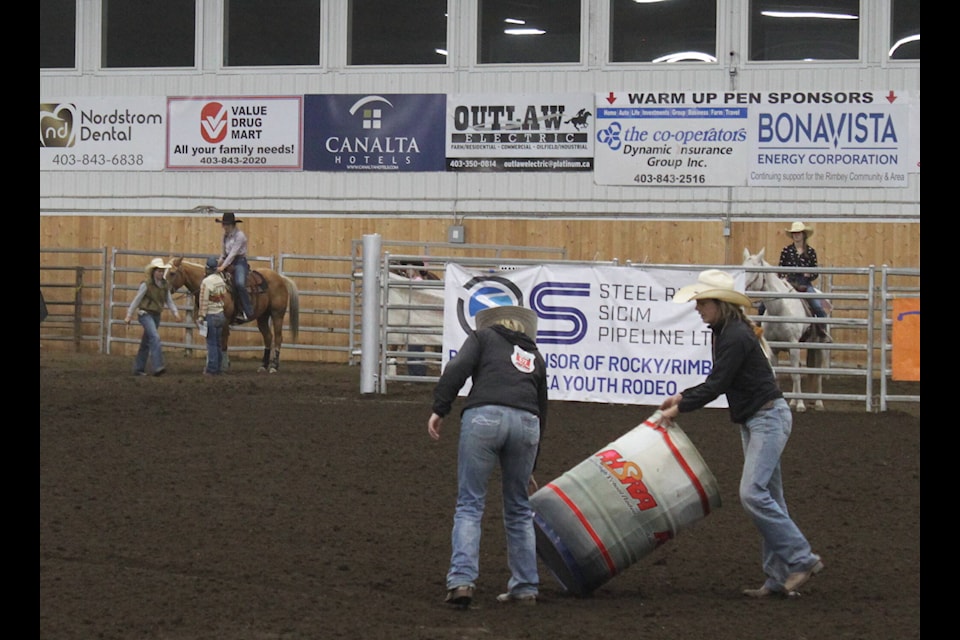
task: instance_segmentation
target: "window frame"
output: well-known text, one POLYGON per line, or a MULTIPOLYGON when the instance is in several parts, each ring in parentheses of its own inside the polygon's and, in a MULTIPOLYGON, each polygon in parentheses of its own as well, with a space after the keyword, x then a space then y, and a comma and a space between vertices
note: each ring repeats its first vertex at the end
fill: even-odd
MULTIPOLYGON (((94 15, 99 17, 93 21, 92 36, 95 46, 95 68, 97 73, 102 74, 131 75, 143 75, 144 71, 164 75, 169 75, 189 73, 200 73, 203 69, 203 58, 204 18, 205 4, 204 0, 194 0, 195 10, 194 33, 194 66, 172 67, 111 67, 105 66, 106 47, 103 14, 105 8, 104 3, 112 0, 91 0, 90 4, 95 11, 94 15)), ((222 0, 217 0, 216 4, 222 9, 222 0)))
POLYGON ((884 10, 883 14, 884 22, 881 29, 884 38, 882 51, 880 53, 882 67, 904 67, 919 66, 921 59, 919 58, 898 59, 890 57, 888 53, 893 39, 893 5, 896 0, 883 0, 884 10))
POLYGON ((522 68, 534 70, 581 69, 589 69, 588 62, 592 56, 589 47, 589 43, 594 42, 594 26, 590 18, 589 6, 594 0, 578 0, 580 11, 580 24, 578 62, 538 62, 532 63, 518 62, 502 63, 504 62, 488 63, 480 62, 479 58, 481 37, 480 32, 481 22, 479 14, 480 6, 479 0, 467 0, 461 2, 465 13, 466 28, 469 32, 469 39, 465 44, 465 51, 471 69, 479 71, 484 70, 516 70, 522 68))
POLYGON ((40 67, 40 75, 82 75, 82 58, 84 51, 83 42, 84 44, 84 30, 81 26, 85 24, 85 14, 88 3, 76 0, 74 32, 74 67, 40 67))
POLYGON ((729 26, 727 18, 730 12, 728 2, 731 0, 714 0, 716 7, 715 36, 716 54, 716 62, 683 61, 672 63, 661 63, 650 61, 612 61, 613 37, 613 14, 612 5, 615 0, 606 0, 602 5, 599 20, 601 28, 605 30, 605 34, 602 38, 604 49, 601 54, 605 65, 612 69, 620 69, 627 67, 643 66, 649 68, 658 68, 709 69, 716 66, 725 66, 728 62, 730 47, 723 44, 729 40, 729 26))
MULTIPOLYGON (((343 0, 341 4, 343 9, 341 17, 341 27, 339 31, 342 36, 342 40, 338 40, 337 56, 340 61, 339 68, 351 73, 358 72, 377 72, 382 73, 386 70, 399 72, 423 70, 441 70, 448 69, 453 66, 451 60, 455 54, 451 46, 462 4, 462 0, 446 0, 446 36, 447 54, 444 62, 419 64, 413 63, 381 64, 351 64, 347 61, 351 58, 350 45, 350 36, 352 0, 343 0)), ((329 0, 322 0, 324 4, 329 4, 329 0)))
MULTIPOLYGON (((870 24, 875 16, 869 8, 879 9, 888 0, 857 0, 858 6, 858 51, 857 58, 802 60, 755 60, 750 57, 752 6, 754 0, 745 0, 740 23, 742 30, 739 57, 743 65, 769 66, 773 65, 788 69, 816 66, 841 66, 845 67, 866 65, 869 55, 870 42, 867 36, 870 24)), ((889 19, 889 9, 885 13, 889 19)))
POLYGON ((318 68, 323 68, 330 35, 326 33, 324 28, 328 23, 327 7, 330 3, 329 0, 318 0, 319 17, 318 44, 318 60, 312 64, 288 65, 226 65, 226 50, 229 43, 227 30, 228 26, 227 6, 230 0, 216 0, 217 10, 218 39, 216 53, 216 66, 222 73, 233 73, 240 71, 247 74, 260 71, 267 72, 285 71, 295 72, 299 71, 316 72, 318 68))

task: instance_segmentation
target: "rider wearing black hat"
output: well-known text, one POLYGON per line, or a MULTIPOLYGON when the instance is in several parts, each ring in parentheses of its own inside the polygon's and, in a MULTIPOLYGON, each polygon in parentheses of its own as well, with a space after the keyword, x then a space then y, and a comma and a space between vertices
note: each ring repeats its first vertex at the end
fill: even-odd
POLYGON ((217 271, 221 273, 229 267, 233 266, 234 282, 240 298, 241 308, 236 315, 240 323, 252 319, 254 314, 246 284, 249 267, 247 260, 247 237, 236 225, 244 221, 237 218, 233 212, 225 212, 222 218, 215 219, 217 223, 222 223, 224 231, 221 254, 218 263, 217 271))

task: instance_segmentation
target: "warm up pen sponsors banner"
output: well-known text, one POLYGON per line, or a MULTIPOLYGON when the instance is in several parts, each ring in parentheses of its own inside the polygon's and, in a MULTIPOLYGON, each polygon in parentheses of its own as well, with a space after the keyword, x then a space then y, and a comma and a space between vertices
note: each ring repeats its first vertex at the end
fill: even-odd
POLYGON ((302 165, 302 98, 298 96, 279 97, 218 97, 208 98, 170 97, 167 102, 168 114, 167 169, 262 170, 300 169, 302 165))
POLYGON ((447 97, 443 94, 361 94, 357 95, 305 95, 304 118, 305 169, 315 171, 444 171, 444 117, 447 97))
POLYGON ((745 183, 744 170, 748 161, 748 109, 740 104, 725 104, 721 94, 708 92, 679 91, 655 93, 610 93, 596 94, 597 127, 595 153, 595 183, 602 185, 666 186, 718 186, 741 185, 745 183))
POLYGON ((163 152, 166 133, 166 97, 140 98, 100 98, 79 97, 66 99, 40 99, 40 170, 56 171, 113 170, 158 171, 164 168, 163 152))
POLYGON ((906 187, 908 171, 919 171, 919 139, 911 141, 912 131, 919 137, 919 104, 913 110, 908 92, 884 91, 720 92, 670 91, 596 94, 597 117, 595 182, 608 185, 678 186, 906 187))
POLYGON ((497 94, 465 94, 447 96, 446 145, 446 169, 452 171, 589 171, 593 169, 594 127, 592 94, 549 94, 519 95, 497 94))
MULTIPOLYGON (((657 405, 667 396, 702 382, 712 369, 711 334, 691 304, 673 304, 675 290, 696 280, 699 271, 669 270, 648 271, 631 267, 545 265, 501 273, 470 270, 455 264, 448 264, 445 277, 443 366, 455 355, 470 331, 474 331, 476 313, 490 306, 516 304, 534 309, 539 316, 537 342, 547 364, 551 399, 562 400, 657 405)), ((739 288, 743 290, 744 272, 731 269, 739 288)), ((709 406, 726 407, 726 397, 721 397, 709 406)))
POLYGON ((751 186, 859 187, 907 187, 910 167, 910 110, 908 102, 893 92, 783 92, 742 94, 743 100, 758 105, 751 107, 751 162, 747 183, 751 186))

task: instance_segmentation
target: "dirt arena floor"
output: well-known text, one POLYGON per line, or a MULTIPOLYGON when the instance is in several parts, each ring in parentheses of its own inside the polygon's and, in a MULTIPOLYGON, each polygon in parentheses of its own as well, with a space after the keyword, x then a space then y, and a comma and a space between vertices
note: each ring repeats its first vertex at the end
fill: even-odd
MULTIPOLYGON (((584 598, 569 596, 541 563, 542 600, 536 608, 496 604, 508 578, 497 481, 490 486, 477 594, 470 610, 453 610, 442 602, 455 494, 456 420, 449 420, 439 444, 425 433, 433 385, 392 383, 388 394, 360 394, 359 367, 287 362, 277 375, 256 374, 256 361, 234 359, 232 373, 219 378, 201 377, 202 362, 170 354, 163 377, 130 376, 131 358, 46 352, 40 348, 39 637, 45 640, 273 640, 342 639, 379 640, 476 640, 633 638, 683 640, 903 640, 920 637, 920 404, 902 405, 882 414, 866 412, 863 404, 829 402, 826 412, 798 414, 783 461, 787 499, 793 515, 827 566, 796 598, 755 601, 742 597, 741 588, 761 585, 758 536, 737 501, 741 457, 738 433, 723 410, 705 410, 682 416, 680 423, 718 480, 723 506, 584 598)), ((543 446, 537 480, 552 480, 639 424, 654 411, 649 407, 554 402, 543 446)), ((826 392, 840 392, 837 381, 827 380, 826 392)))

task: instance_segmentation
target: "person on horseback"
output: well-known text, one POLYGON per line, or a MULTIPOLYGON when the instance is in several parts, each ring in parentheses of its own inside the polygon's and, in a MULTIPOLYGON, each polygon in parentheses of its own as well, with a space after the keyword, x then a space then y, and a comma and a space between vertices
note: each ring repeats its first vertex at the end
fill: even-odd
MULTIPOLYGON (((782 249, 779 260, 779 267, 795 267, 810 268, 810 272, 799 273, 795 272, 778 274, 785 279, 799 292, 818 292, 812 283, 818 278, 818 274, 814 271, 818 265, 817 253, 813 247, 809 246, 808 240, 814 233, 814 229, 799 221, 794 223, 784 231, 793 242, 782 249)), ((827 317, 823 302, 819 299, 809 298, 807 302, 813 315, 820 318, 827 317)), ((830 338, 826 325, 818 324, 814 328, 825 338, 830 338)))
POLYGON ((236 218, 235 213, 231 212, 225 212, 222 219, 218 218, 216 222, 222 224, 224 232, 222 244, 222 250, 216 271, 222 273, 232 266, 234 283, 240 300, 240 309, 236 314, 236 319, 240 322, 245 322, 253 319, 254 313, 246 286, 247 277, 249 273, 249 266, 247 260, 247 236, 236 226, 243 221, 236 218))

